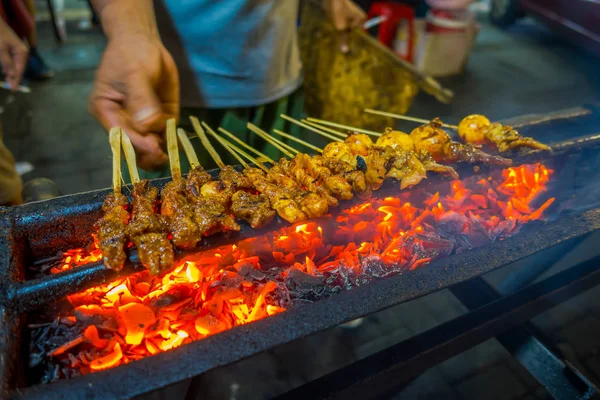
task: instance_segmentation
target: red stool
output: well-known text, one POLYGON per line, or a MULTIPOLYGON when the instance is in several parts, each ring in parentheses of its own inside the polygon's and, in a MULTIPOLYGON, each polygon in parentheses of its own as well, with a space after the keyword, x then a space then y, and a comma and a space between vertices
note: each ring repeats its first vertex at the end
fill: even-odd
POLYGON ((397 51, 398 55, 407 61, 412 62, 414 50, 414 22, 415 14, 413 9, 407 5, 399 4, 395 2, 387 1, 389 2, 377 2, 373 3, 368 12, 368 19, 376 17, 385 17, 385 20, 379 25, 378 40, 383 44, 390 48, 394 47, 398 27, 401 22, 406 22, 408 27, 408 32, 407 47, 406 51, 401 52, 397 51))

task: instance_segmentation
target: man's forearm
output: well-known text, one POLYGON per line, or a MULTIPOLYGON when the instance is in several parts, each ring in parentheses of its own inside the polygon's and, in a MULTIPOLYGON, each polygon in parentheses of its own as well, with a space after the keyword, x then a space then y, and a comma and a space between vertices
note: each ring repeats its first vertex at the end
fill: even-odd
POLYGON ((92 4, 101 20, 103 27, 105 33, 109 39, 124 34, 140 34, 158 36, 158 33, 152 0, 92 0, 92 4))

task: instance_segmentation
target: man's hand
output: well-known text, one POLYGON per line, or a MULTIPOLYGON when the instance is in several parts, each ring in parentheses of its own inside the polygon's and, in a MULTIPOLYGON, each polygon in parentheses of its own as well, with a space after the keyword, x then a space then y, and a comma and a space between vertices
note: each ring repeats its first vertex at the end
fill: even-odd
POLYGON ((462 10, 466 8, 470 4, 474 2, 474 0, 426 0, 427 5, 435 9, 453 11, 462 10))
POLYGON ((7 83, 13 90, 17 90, 23 74, 28 54, 28 48, 15 34, 7 24, 0 18, 0 64, 7 83))
POLYGON ((112 127, 119 126, 128 134, 136 151, 138 164, 141 168, 149 170, 162 166, 169 161, 164 149, 164 132, 167 118, 178 118, 179 108, 179 80, 176 66, 171 56, 164 47, 158 35, 151 0, 97 0, 93 3, 102 20, 108 39, 108 44, 97 72, 94 86, 90 101, 90 110, 107 131, 112 127))
POLYGON ((362 25, 366 19, 366 14, 360 7, 350 0, 325 0, 325 8, 335 28, 339 31, 343 31, 362 26, 362 25))
POLYGON ((141 35, 130 35, 122 38, 109 40, 108 44, 97 73, 93 91, 90 100, 90 110, 108 132, 111 127, 119 126, 128 134, 137 153, 137 164, 144 169, 151 169, 163 166, 169 159, 163 148, 163 135, 167 118, 178 118, 179 106, 179 87, 178 74, 174 61, 158 39, 141 35))

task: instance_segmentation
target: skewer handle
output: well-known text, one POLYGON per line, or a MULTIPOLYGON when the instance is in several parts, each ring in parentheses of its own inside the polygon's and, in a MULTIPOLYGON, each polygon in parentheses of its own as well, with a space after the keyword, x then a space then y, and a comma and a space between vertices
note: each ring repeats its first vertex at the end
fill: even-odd
POLYGON ((126 133, 121 130, 122 134, 122 145, 124 152, 130 176, 132 183, 136 183, 140 181, 139 173, 137 168, 136 157, 135 152, 129 137, 126 133))
POLYGON ((294 158, 294 154, 284 148, 284 147, 280 146, 276 140, 261 129, 252 123, 248 122, 247 124, 247 128, 274 146, 279 150, 285 155, 290 158, 294 158))
POLYGON ((234 135, 230 132, 219 126, 218 131, 233 140, 240 145, 253 153, 259 157, 263 159, 272 164, 275 164, 275 161, 273 160, 265 154, 255 149, 234 135))
POLYGON ((224 163, 208 139, 204 130, 202 127, 203 125, 207 130, 211 128, 203 122, 201 127, 200 121, 195 117, 191 116, 190 119, 196 133, 200 139, 203 145, 209 153, 219 168, 223 168, 225 165, 224 163))
POLYGON ((112 153, 112 186, 115 193, 121 193, 121 149, 122 133, 119 127, 112 127, 109 133, 109 141, 112 153))
MULTIPOLYGON (((355 132, 363 133, 369 135, 378 137, 382 135, 382 133, 368 130, 347 125, 340 124, 333 122, 315 118, 309 117, 307 121, 316 125, 324 125, 355 132)), ((347 135, 343 136, 346 137, 347 135)))
POLYGON ((288 134, 283 132, 276 129, 272 130, 277 134, 290 140, 294 141, 303 145, 311 149, 321 153, 324 151, 318 147, 311 144, 305 141, 288 134))
POLYGON ((224 139, 220 137, 211 129, 207 127, 207 132, 217 140, 228 152, 237 159, 243 167, 248 168, 248 165, 243 158, 241 158, 239 154, 231 147, 230 148, 231 143, 228 142, 224 139))
POLYGON ((177 128, 177 135, 187 157, 189 162, 192 169, 194 169, 200 165, 198 158, 191 142, 186 133, 182 128, 177 128))
MULTIPOLYGON (((424 119, 418 118, 397 114, 381 111, 370 109, 363 110, 368 113, 389 117, 402 120, 406 120, 419 123, 425 124, 429 124, 431 121, 424 119)), ((458 129, 458 126, 449 124, 442 124, 443 127, 451 129, 458 129)))
POLYGON ((177 135, 177 130, 176 121, 174 118, 167 120, 166 130, 167 142, 167 147, 172 180, 181 179, 181 170, 179 154, 177 135))
POLYGON ((286 120, 295 124, 311 131, 325 137, 335 141, 344 141, 338 137, 331 135, 316 128, 312 126, 305 124, 302 122, 295 119, 284 114, 280 114, 281 117, 286 120))
POLYGON ((344 139, 348 137, 347 133, 340 132, 338 131, 325 126, 320 125, 316 123, 309 121, 305 119, 302 119, 301 122, 323 131, 327 132, 340 137, 342 139, 344 139))

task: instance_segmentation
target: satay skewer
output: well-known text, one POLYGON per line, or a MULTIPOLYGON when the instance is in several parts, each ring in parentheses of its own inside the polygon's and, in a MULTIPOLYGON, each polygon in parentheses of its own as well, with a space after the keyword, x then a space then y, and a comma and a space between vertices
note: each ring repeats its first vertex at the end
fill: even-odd
POLYGON ((138 183, 140 180, 139 173, 137 167, 135 151, 129 138, 127 134, 121 130, 122 134, 122 145, 127 165, 132 183, 138 183))
POLYGON ((344 140, 340 138, 329 134, 321 130, 297 120, 284 114, 280 114, 281 117, 286 120, 304 128, 309 130, 322 136, 330 139, 336 141, 342 142, 344 140))
POLYGON ((167 120, 166 127, 167 148, 169 161, 171 174, 173 180, 181 180, 181 170, 179 154, 177 134, 176 120, 174 118, 167 120))
POLYGON ((349 136, 348 135, 347 133, 343 133, 330 128, 307 120, 308 119, 302 119, 301 122, 314 127, 321 130, 332 134, 338 136, 343 139, 344 139, 349 136))
POLYGON ((225 164, 220 157, 208 139, 205 132, 203 128, 210 128, 202 121, 202 126, 198 119, 194 116, 190 116, 190 120, 194 129, 196 133, 200 139, 203 146, 204 146, 219 168, 224 168, 225 164))
POLYGON ((252 132, 256 134, 271 144, 279 150, 285 155, 290 158, 294 158, 294 154, 278 144, 276 140, 269 135, 264 131, 255 125, 249 122, 246 127, 252 132))
MULTIPOLYGON (((379 115, 393 118, 402 120, 406 120, 424 124, 428 124, 432 121, 426 119, 418 118, 397 114, 381 111, 370 109, 365 109, 364 111, 371 114, 379 115)), ((458 130, 458 126, 449 124, 442 123, 442 127, 458 130)))
POLYGON ((248 164, 244 162, 245 161, 239 157, 242 156, 246 158, 255 164, 259 168, 265 172, 268 172, 268 169, 260 162, 255 158, 251 156, 243 150, 233 144, 227 140, 221 137, 215 132, 211 130, 207 130, 210 135, 212 136, 227 150, 245 167, 248 167, 248 164))
POLYGON ((272 130, 277 134, 283 137, 296 142, 305 146, 320 153, 324 152, 323 151, 322 149, 309 143, 305 141, 288 134, 276 129, 272 130))
POLYGON ((262 131, 262 132, 281 147, 285 148, 287 150, 293 154, 298 154, 299 150, 296 149, 276 138, 274 136, 263 130, 262 131))
POLYGON ((382 133, 346 125, 320 119, 310 117, 306 119, 308 122, 312 122, 313 124, 324 125, 355 132, 362 133, 369 135, 378 137, 382 135, 382 133))
POLYGON ((191 142, 185 131, 181 128, 177 128, 177 135, 187 157, 190 165, 191 169, 194 169, 200 165, 198 158, 191 142))
POLYGON ((112 153, 112 185, 114 193, 121 193, 121 153, 122 131, 117 127, 112 127, 109 133, 109 141, 112 153))
POLYGON ((276 162, 266 155, 255 149, 234 135, 232 133, 221 127, 220 128, 219 126, 218 131, 223 134, 230 138, 240 145, 253 153, 259 157, 263 158, 266 161, 272 164, 276 164, 274 163, 276 162))

